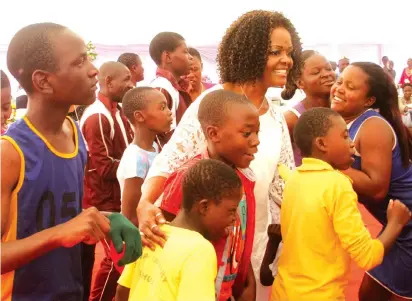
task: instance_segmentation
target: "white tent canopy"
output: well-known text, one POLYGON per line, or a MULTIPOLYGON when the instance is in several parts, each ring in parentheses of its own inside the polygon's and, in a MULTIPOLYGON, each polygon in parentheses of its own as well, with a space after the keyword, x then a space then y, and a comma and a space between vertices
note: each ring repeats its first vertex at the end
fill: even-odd
MULTIPOLYGON (((108 2, 77 0, 66 1, 44 0, 6 0, 1 3, 2 16, 0 20, 0 68, 6 70, 6 52, 9 41, 18 30, 28 24, 39 22, 54 22, 67 26, 80 35, 87 41, 92 41, 97 47, 98 57, 95 63, 98 68, 105 60, 117 60, 118 52, 133 51, 133 45, 147 46, 155 35, 162 31, 174 31, 183 35, 189 45, 205 49, 207 45, 216 48, 227 27, 243 13, 256 9, 274 10, 282 12, 292 21, 300 35, 305 48, 318 50, 331 60, 336 60, 343 55, 355 60, 366 60, 378 63, 382 55, 387 55, 395 61, 395 68, 399 76, 406 63, 407 58, 412 57, 412 40, 409 35, 412 28, 412 0, 393 0, 382 3, 372 0, 347 0, 343 1, 317 0, 286 0, 280 1, 258 0, 225 0, 191 1, 184 0, 174 1, 164 0, 152 1, 122 0, 108 2), (116 51, 106 50, 117 45, 116 51)), ((139 52, 145 66, 146 80, 154 77, 155 66, 146 51, 139 52)), ((213 56, 209 56, 209 60, 205 65, 205 73, 214 81, 218 80, 213 56)), ((12 78, 12 85, 17 87, 17 83, 12 78)))
POLYGON ((153 1, 120 0, 111 2, 76 0, 66 1, 44 0, 33 1, 29 0, 4 0, 1 5, 2 15, 0 22, 0 44, 7 44, 15 32, 23 26, 32 23, 50 21, 68 26, 87 40, 102 44, 147 44, 155 34, 161 31, 174 31, 180 33, 193 45, 205 45, 218 43, 225 30, 238 16, 247 11, 255 9, 263 9, 281 11, 293 21, 305 44, 364 44, 375 43, 384 44, 403 43, 406 38, 402 36, 402 32, 411 32, 411 18, 412 0, 396 0, 381 2, 370 0, 349 0, 341 1, 319 0, 308 1, 304 0, 289 0, 277 1, 259 0, 189 1, 185 0, 175 1, 161 0, 153 1))

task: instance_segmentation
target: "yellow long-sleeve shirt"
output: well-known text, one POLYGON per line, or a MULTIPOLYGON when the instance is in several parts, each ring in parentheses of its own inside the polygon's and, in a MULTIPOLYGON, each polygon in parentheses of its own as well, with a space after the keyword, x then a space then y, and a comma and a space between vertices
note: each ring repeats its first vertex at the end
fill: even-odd
POLYGON ((368 270, 382 263, 384 252, 383 244, 379 240, 373 239, 363 223, 357 205, 357 196, 352 187, 351 180, 340 172, 335 170, 326 162, 311 158, 305 158, 302 165, 289 175, 285 186, 281 212, 281 229, 283 241, 283 247, 278 266, 278 272, 272 290, 271 301, 298 300, 344 300, 344 289, 347 284, 351 258, 362 268, 368 270))

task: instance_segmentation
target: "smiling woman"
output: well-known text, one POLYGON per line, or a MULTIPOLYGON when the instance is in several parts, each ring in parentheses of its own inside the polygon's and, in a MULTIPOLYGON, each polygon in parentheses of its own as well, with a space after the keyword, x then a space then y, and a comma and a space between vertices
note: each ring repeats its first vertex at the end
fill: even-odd
MULTIPOLYGON (((387 206, 391 199, 400 199, 411 211, 412 207, 412 137, 402 122, 398 104, 397 91, 392 79, 388 77, 381 67, 375 64, 367 63, 354 63, 346 68, 332 88, 331 93, 332 99, 331 108, 340 113, 348 124, 349 134, 355 145, 355 161, 351 168, 344 171, 353 181, 353 187, 360 197, 359 199, 369 211, 385 228, 391 226, 387 217, 387 206)), ((386 252, 382 264, 366 273, 361 286, 359 296, 361 301, 366 300, 373 300, 382 301, 392 299, 392 295, 398 296, 397 300, 412 299, 412 288, 410 280, 412 275, 412 220, 402 230, 396 242, 388 253, 386 252)))
MULTIPOLYGON (((301 114, 311 108, 318 107, 330 107, 330 90, 335 80, 335 75, 329 62, 325 57, 313 50, 303 50, 299 68, 295 69, 296 75, 296 81, 288 83, 285 90, 282 93, 282 98, 288 100, 292 98, 298 88, 302 90, 306 96, 303 100, 285 112, 285 118, 288 126, 292 141, 294 141, 293 136, 294 127, 301 114)), ((294 143, 293 142, 294 154, 296 166, 300 166, 302 162, 302 158, 299 150, 294 143)))
MULTIPOLYGON (((255 280, 252 271, 258 278, 267 240, 266 230, 269 223, 280 223, 280 208, 284 183, 278 172, 277 165, 282 163, 290 168, 294 167, 293 154, 286 122, 278 107, 269 103, 264 97, 269 87, 283 87, 289 81, 294 81, 294 68, 299 65, 301 46, 300 39, 292 23, 280 13, 260 10, 246 13, 236 20, 227 30, 220 44, 218 55, 219 72, 223 83, 204 92, 194 101, 186 112, 171 139, 154 161, 142 191, 142 197, 138 207, 138 217, 141 230, 145 235, 160 243, 159 238, 162 234, 155 225, 163 220, 160 210, 153 204, 161 194, 164 183, 169 175, 194 156, 205 150, 206 142, 198 120, 198 112, 199 106, 205 96, 212 91, 222 89, 243 95, 259 110, 260 130, 259 134, 260 146, 251 165, 256 181, 254 191, 256 202, 256 211, 255 218, 246 218, 246 227, 255 228, 254 237, 246 235, 244 242, 244 248, 241 252, 242 263, 239 268, 233 288, 230 281, 217 280, 216 287, 220 289, 218 300, 227 300, 232 292, 235 297, 242 296, 255 301, 255 280), (251 261, 254 270, 248 269, 251 261)), ((263 300, 268 298, 270 292, 258 283, 257 300, 263 300)), ((230 273, 231 267, 224 265, 223 270, 230 273)), ((232 277, 223 277, 224 280, 232 277)))

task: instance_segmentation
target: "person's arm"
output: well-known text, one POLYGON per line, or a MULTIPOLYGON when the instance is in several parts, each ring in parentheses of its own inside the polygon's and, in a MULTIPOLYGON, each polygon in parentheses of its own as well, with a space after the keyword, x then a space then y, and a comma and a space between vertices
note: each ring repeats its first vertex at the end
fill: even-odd
MULTIPOLYGON (((76 217, 67 222, 45 230, 36 233, 23 239, 6 241, 1 243, 1 275, 19 268, 39 257, 59 247, 71 247, 81 242, 88 244, 94 244, 106 237, 109 232, 110 228, 109 220, 98 212, 96 208, 89 208, 76 217)), ((12 221, 10 214, 13 195, 18 185, 21 165, 22 163, 20 156, 15 147, 7 140, 1 139, 1 173, 2 177, 1 184, 1 229, 2 241, 7 239, 6 235, 12 221)))
POLYGON ((384 247, 386 254, 395 242, 397 238, 401 232, 404 226, 408 224, 411 218, 411 213, 407 207, 402 203, 398 200, 390 200, 387 211, 387 217, 388 223, 386 227, 382 233, 378 238, 382 243, 384 247))
POLYGON ((113 158, 113 145, 111 137, 110 139, 111 126, 106 117, 102 114, 94 114, 87 119, 84 124, 82 130, 83 135, 87 143, 89 154, 90 166, 95 169, 101 178, 109 180, 117 180, 116 175, 120 160, 113 158))
POLYGON ((143 179, 138 177, 129 178, 125 179, 124 184, 122 199, 121 207, 121 211, 125 217, 129 219, 135 226, 138 226, 137 211, 136 211, 141 195, 141 187, 143 183, 143 179))
POLYGON ((351 187, 351 183, 345 179, 335 190, 338 191, 334 198, 329 200, 325 200, 325 208, 332 219, 334 231, 335 231, 343 248, 348 252, 357 265, 366 270, 370 270, 381 263, 384 255, 391 247, 404 226, 407 222, 405 217, 410 217, 410 212, 405 212, 405 206, 397 201, 395 205, 391 204, 388 208, 388 216, 390 220, 384 231, 378 239, 372 239, 371 235, 364 224, 357 206, 357 196, 351 187))
POLYGON ((123 189, 121 207, 121 211, 134 225, 138 226, 138 221, 136 213, 139 201, 141 197, 141 191, 144 180, 148 172, 150 165, 146 158, 142 156, 140 152, 135 152, 126 150, 122 157, 121 162, 122 169, 118 171, 118 177, 124 178, 124 185, 123 189))
POLYGON ((358 135, 359 145, 358 150, 362 157, 361 171, 352 168, 342 171, 352 179, 354 189, 358 194, 375 201, 382 201, 386 196, 388 192, 392 167, 392 148, 394 144, 394 136, 392 131, 385 121, 379 118, 371 118, 364 123, 358 135))
POLYGON ((262 262, 260 270, 260 281, 262 285, 267 286, 271 286, 274 281, 273 273, 269 266, 274 262, 277 252, 280 243, 282 239, 280 231, 280 225, 270 224, 268 228, 268 236, 269 238, 264 256, 262 262))
POLYGON ((177 168, 196 155, 206 147, 206 141, 197 117, 198 105, 201 100, 199 97, 187 110, 168 143, 163 148, 159 155, 157 155, 153 162, 148 174, 142 187, 142 195, 137 210, 137 215, 139 222, 139 228, 144 234, 143 243, 153 249, 155 243, 163 247, 163 241, 166 237, 164 233, 156 226, 166 222, 161 210, 154 205, 155 202, 160 196, 163 191, 163 186, 168 176, 174 172, 177 168))
MULTIPOLYGON (((290 138, 287 124, 282 114, 276 109, 271 108, 276 114, 276 121, 280 123, 282 133, 281 134, 281 145, 280 156, 277 164, 278 166, 282 164, 286 166, 290 170, 295 170, 295 165, 292 146, 290 138)), ((280 209, 283 198, 283 190, 285 185, 285 181, 280 175, 279 168, 276 168, 273 180, 269 188, 270 209, 271 211, 272 219, 271 223, 280 224, 280 209)))
POLYGON ((215 251, 210 242, 205 241, 205 243, 197 247, 186 259, 180 273, 181 277, 177 294, 176 301, 198 300, 201 301, 215 301, 215 279, 217 275, 217 260, 215 251))
POLYGON ((293 134, 294 128, 297 122, 298 118, 294 113, 290 111, 283 112, 285 120, 287 125, 290 137, 290 139, 293 143, 293 134))
POLYGON ((127 265, 126 265, 123 271, 118 280, 118 285, 116 291, 115 301, 125 301, 129 300, 130 295, 130 291, 133 281, 134 278, 136 277, 135 272, 136 266, 136 262, 134 262, 127 265))
POLYGON ((239 297, 235 298, 236 301, 247 301, 252 300, 252 301, 256 299, 256 280, 254 274, 253 268, 251 263, 250 263, 247 276, 246 279, 245 285, 243 290, 239 297))
POLYGON ((130 289, 120 285, 118 285, 116 290, 115 301, 129 301, 130 289))

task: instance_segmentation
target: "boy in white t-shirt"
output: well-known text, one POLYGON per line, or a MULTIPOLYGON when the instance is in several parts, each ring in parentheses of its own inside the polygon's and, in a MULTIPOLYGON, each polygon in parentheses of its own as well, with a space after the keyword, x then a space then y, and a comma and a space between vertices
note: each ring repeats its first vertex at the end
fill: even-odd
POLYGON ((163 94, 154 88, 146 87, 139 87, 131 90, 126 93, 123 99, 123 110, 134 131, 134 139, 124 152, 118 168, 117 175, 121 190, 121 213, 137 226, 138 223, 136 213, 136 209, 141 196, 141 187, 149 169, 154 159, 158 152, 158 147, 155 141, 158 134, 168 132, 173 121, 171 112, 168 107, 166 99, 163 94))

